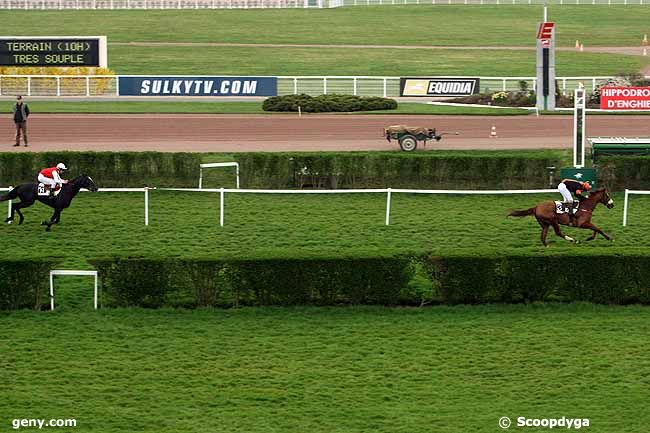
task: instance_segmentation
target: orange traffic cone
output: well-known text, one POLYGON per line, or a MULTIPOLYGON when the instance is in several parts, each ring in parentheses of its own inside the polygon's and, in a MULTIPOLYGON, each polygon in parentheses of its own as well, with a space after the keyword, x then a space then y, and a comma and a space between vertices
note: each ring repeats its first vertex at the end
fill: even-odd
POLYGON ((497 138, 496 127, 495 125, 492 125, 490 134, 490 138, 497 138))
POLYGON ((647 46, 648 44, 648 39, 647 34, 644 34, 643 41, 642 39, 642 44, 643 46, 647 46))
POLYGON ((583 52, 584 50, 584 44, 580 44, 580 49, 579 47, 580 52, 583 52))
POLYGON ((575 49, 579 49, 580 47, 580 45, 579 40, 576 40, 575 45, 575 49))

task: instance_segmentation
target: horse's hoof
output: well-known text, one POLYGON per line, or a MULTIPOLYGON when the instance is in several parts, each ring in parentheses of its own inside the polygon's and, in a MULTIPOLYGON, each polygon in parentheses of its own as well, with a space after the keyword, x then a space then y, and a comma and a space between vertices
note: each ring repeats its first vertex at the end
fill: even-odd
POLYGON ((51 231, 51 227, 49 225, 46 229, 47 232, 50 232, 51 231))

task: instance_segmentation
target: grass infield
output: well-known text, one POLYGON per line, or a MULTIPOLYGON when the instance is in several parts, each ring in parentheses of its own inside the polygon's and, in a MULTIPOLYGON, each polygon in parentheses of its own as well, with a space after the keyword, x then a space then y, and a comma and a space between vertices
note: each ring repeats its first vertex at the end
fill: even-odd
MULTIPOLYGON (((649 308, 581 305, 471 306, 412 309, 360 308, 313 308, 174 311, 168 310, 101 310, 93 313, 62 308, 54 313, 24 311, 0 314, 0 326, 5 337, 0 340, 2 394, 0 416, 3 431, 11 431, 12 418, 76 418, 75 432, 237 433, 302 432, 323 433, 374 432, 500 432, 497 422, 502 416, 536 418, 589 418, 591 433, 645 433, 650 420, 647 403, 650 314, 649 308)), ((528 427, 531 432, 547 431, 528 427)))

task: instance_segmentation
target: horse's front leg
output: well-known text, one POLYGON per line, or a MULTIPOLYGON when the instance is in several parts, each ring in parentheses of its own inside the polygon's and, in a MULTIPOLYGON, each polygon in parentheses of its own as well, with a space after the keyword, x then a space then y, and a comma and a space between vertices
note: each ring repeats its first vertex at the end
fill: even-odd
POLYGON ((595 239, 598 233, 596 232, 598 231, 593 231, 592 235, 586 238, 585 240, 587 241, 591 241, 595 239))
POLYGON ((570 242, 576 243, 576 240, 567 235, 564 234, 561 230, 558 223, 553 221, 552 225, 556 235, 570 242))
POLYGON ((42 225, 46 225, 46 231, 51 231, 51 226, 56 223, 60 220, 60 216, 61 210, 57 208, 49 221, 44 221, 43 220, 42 225))
POLYGON ((584 228, 593 230, 593 233, 590 240, 593 240, 596 236, 597 233, 602 235, 604 238, 610 241, 612 240, 612 237, 601 230, 601 229, 590 222, 589 222, 582 224, 581 228, 584 228))

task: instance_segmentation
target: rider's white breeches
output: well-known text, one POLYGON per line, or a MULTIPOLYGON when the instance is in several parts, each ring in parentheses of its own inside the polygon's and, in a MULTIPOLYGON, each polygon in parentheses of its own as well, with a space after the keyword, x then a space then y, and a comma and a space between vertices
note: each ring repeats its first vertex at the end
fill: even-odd
POLYGON ((57 183, 54 179, 49 178, 39 173, 38 177, 38 181, 44 184, 48 185, 52 187, 55 187, 57 183))
POLYGON ((564 183, 560 183, 558 187, 559 193, 563 196, 564 200, 565 201, 571 203, 574 201, 571 192, 569 191, 564 183))

